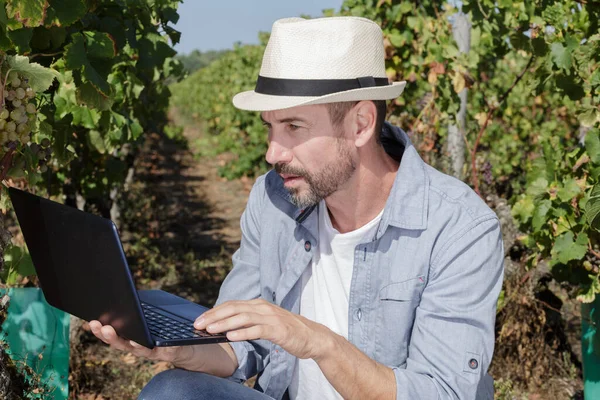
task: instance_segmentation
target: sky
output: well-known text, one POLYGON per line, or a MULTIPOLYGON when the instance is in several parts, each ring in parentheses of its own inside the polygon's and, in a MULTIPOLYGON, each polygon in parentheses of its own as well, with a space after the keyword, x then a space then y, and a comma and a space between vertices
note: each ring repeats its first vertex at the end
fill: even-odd
POLYGON ((180 19, 174 27, 182 33, 180 43, 174 47, 178 52, 186 54, 195 49, 202 51, 226 49, 233 48, 234 43, 239 42, 246 44, 258 44, 258 31, 270 31, 274 21, 280 18, 307 15, 317 17, 322 15, 322 10, 332 8, 339 11, 343 0, 185 0, 178 8, 180 19))

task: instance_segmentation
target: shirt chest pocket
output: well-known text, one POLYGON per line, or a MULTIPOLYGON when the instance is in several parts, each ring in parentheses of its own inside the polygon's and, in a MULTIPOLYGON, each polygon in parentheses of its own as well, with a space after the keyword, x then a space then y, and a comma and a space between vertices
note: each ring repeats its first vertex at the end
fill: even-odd
POLYGON ((403 281, 388 284, 381 289, 379 293, 379 301, 384 302, 392 301, 399 302, 408 302, 420 299, 421 290, 424 284, 424 276, 418 276, 418 277, 403 281))
POLYGON ((415 316, 416 309, 419 305, 421 293, 424 286, 424 275, 404 281, 391 283, 383 287, 379 292, 378 313, 376 340, 376 351, 377 361, 389 366, 401 366, 406 362, 407 352, 415 316))

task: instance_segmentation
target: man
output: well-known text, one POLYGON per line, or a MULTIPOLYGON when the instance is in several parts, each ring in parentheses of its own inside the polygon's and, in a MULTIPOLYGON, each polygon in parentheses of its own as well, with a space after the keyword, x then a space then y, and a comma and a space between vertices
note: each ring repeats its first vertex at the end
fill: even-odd
POLYGON ((89 322, 94 334, 114 347, 141 356, 173 362, 179 368, 158 374, 139 395, 143 399, 181 398, 318 399, 348 398, 365 399, 492 399, 493 382, 486 372, 493 354, 495 311, 503 274, 503 252, 499 222, 495 215, 468 186, 425 165, 403 131, 383 122, 386 100, 400 96, 406 82, 389 84, 385 74, 382 32, 374 22, 361 18, 341 17, 309 20, 294 18, 275 21, 255 90, 238 94, 232 101, 240 109, 259 111, 268 131, 269 145, 265 159, 275 168, 256 181, 241 220, 242 242, 233 259, 234 267, 222 285, 217 306, 197 319, 194 326, 213 332, 226 332, 230 343, 150 350, 116 336, 112 327, 89 322), (237 384, 259 374, 254 390, 237 384))

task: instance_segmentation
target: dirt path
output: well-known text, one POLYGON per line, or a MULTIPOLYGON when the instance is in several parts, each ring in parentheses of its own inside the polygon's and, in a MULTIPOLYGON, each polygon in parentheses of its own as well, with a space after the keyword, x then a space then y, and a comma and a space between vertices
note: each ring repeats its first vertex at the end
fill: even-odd
MULTIPOLYGON (((194 158, 194 147, 202 134, 196 126, 188 125, 183 132, 185 141, 171 140, 162 135, 150 133, 135 163, 133 180, 120 201, 121 221, 120 231, 129 263, 139 288, 161 288, 205 305, 212 305, 216 299, 221 282, 231 267, 231 256, 239 245, 240 237, 239 219, 246 203, 252 180, 226 181, 218 176, 219 158, 194 158)), ((113 351, 93 337, 84 324, 79 336, 80 343, 72 348, 70 382, 70 399, 121 399, 136 398, 141 388, 155 374, 169 367, 167 363, 151 363, 128 354, 113 351)))

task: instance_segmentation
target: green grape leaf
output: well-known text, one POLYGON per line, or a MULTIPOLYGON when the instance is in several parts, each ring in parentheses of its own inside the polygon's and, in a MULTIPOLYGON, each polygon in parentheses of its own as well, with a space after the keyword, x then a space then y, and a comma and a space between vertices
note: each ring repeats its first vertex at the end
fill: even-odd
POLYGON ((89 82, 85 82, 77 88, 76 93, 77 102, 80 104, 84 104, 91 108, 103 111, 109 110, 112 106, 113 102, 111 98, 104 96, 96 90, 94 86, 89 82))
POLYGON ((546 178, 542 177, 539 177, 528 186, 526 192, 529 195, 534 197, 538 197, 546 193, 547 192, 548 184, 549 184, 546 178))
POLYGON ((118 20, 110 16, 106 16, 101 18, 98 23, 97 28, 100 31, 109 33, 111 37, 115 42, 118 49, 122 49, 127 42, 126 34, 126 30, 118 20))
POLYGON ((592 86, 596 86, 600 85, 600 69, 596 68, 598 69, 595 69, 590 78, 590 83, 592 86))
POLYGON ((572 64, 572 59, 570 51, 566 48, 559 42, 554 42, 551 46, 551 53, 552 59, 554 63, 558 68, 563 69, 567 71, 571 68, 572 64))
POLYGON ((73 116, 73 125, 80 125, 88 129, 92 129, 96 128, 101 116, 100 113, 94 110, 87 107, 80 107, 76 106, 72 108, 71 113, 73 116))
POLYGON ((33 29, 33 36, 29 44, 38 50, 48 50, 51 46, 51 40, 47 30, 43 28, 38 27, 38 28, 33 29))
POLYGON ((586 133, 585 140, 585 146, 587 153, 589 156, 591 161, 595 164, 600 164, 600 130, 592 129, 586 133))
POLYGON ((16 266, 16 270, 19 275, 24 276, 29 276, 36 275, 36 273, 30 254, 24 251, 21 257, 16 266))
POLYGON ((12 167, 7 170, 6 176, 12 178, 16 179, 20 179, 25 177, 25 173, 22 167, 17 165, 12 167))
POLYGON ((52 131, 53 133, 52 125, 44 121, 40 121, 39 124, 39 132, 44 136, 48 137, 52 137, 53 136, 52 131))
POLYGON ((121 141, 124 135, 123 128, 115 127, 113 127, 108 133, 109 137, 112 141, 119 142, 121 141))
POLYGON ((83 36, 79 33, 77 33, 72 36, 72 41, 69 45, 65 46, 65 52, 64 56, 65 60, 65 67, 68 69, 78 69, 87 64, 89 64, 89 60, 87 59, 83 36))
POLYGON ((553 207, 551 201, 546 199, 539 202, 535 209, 533 213, 532 220, 532 227, 534 231, 538 231, 542 229, 547 220, 547 215, 548 211, 553 207))
POLYGON ((542 57, 546 55, 548 51, 548 46, 545 40, 541 37, 537 37, 533 39, 532 38, 531 42, 534 54, 539 57, 542 57))
POLYGON ((597 183, 592 189, 588 200, 585 206, 585 214, 589 225, 596 230, 600 231, 600 183, 597 183))
POLYGON ((27 54, 31 51, 30 42, 33 36, 33 28, 20 28, 12 31, 8 31, 7 35, 10 40, 16 48, 17 52, 23 54, 27 54))
POLYGON ((9 19, 13 19, 21 23, 27 27, 36 27, 42 25, 43 22, 46 15, 46 11, 49 5, 48 0, 7 0, 6 7, 7 16, 9 19))
POLYGON ((84 0, 49 0, 49 5, 46 18, 43 24, 47 27, 53 26, 64 27, 71 25, 85 16, 87 12, 87 8, 85 4, 84 0))
POLYGON ((562 74, 556 77, 556 86, 564 91, 568 95, 571 100, 578 100, 584 97, 585 93, 583 88, 581 84, 575 81, 574 76, 564 76, 562 74))
POLYGON ((402 1, 404 2, 400 3, 400 7, 399 10, 401 14, 406 14, 410 12, 414 9, 414 5, 409 1, 402 1))
POLYGON ((6 28, 7 25, 9 21, 8 17, 6 13, 6 0, 0 0, 0 26, 4 28, 6 28))
POLYGON ((157 66, 162 66, 166 58, 173 57, 176 53, 165 41, 163 37, 157 34, 148 34, 147 36, 138 40, 139 50, 139 58, 136 64, 136 67, 149 70, 154 70, 157 66))
POLYGON ((520 199, 513 207, 511 211, 513 216, 518 219, 522 223, 527 222, 532 215, 535 209, 535 205, 531 197, 527 196, 520 199))
POLYGON ((567 231, 556 239, 551 252, 554 258, 555 258, 561 263, 565 264, 572 260, 581 260, 585 255, 587 251, 587 242, 588 238, 586 234, 582 233, 581 232, 576 242, 574 239, 574 235, 572 231, 567 231), (585 241, 585 243, 581 242, 585 241))
POLYGON ((581 189, 574 178, 569 178, 565 181, 563 186, 558 189, 557 195, 559 199, 565 202, 569 202, 578 195, 581 191, 581 189))
POLYGON ((167 7, 162 10, 162 15, 163 19, 174 24, 178 22, 179 18, 179 14, 178 14, 176 9, 177 8, 167 7))
POLYGON ((130 129, 132 139, 135 140, 143 133, 143 128, 138 122, 134 120, 129 126, 129 131, 130 129))
POLYGON ((405 36, 404 36, 399 32, 393 32, 388 35, 388 38, 391 44, 396 47, 400 47, 403 46, 406 42, 405 36))
POLYGON ((29 79, 29 83, 32 89, 36 92, 44 92, 50 87, 55 78, 60 78, 61 76, 59 72, 36 63, 29 62, 29 58, 24 56, 14 55, 16 56, 7 56, 7 63, 10 69, 29 79))
POLYGON ((174 45, 179 43, 181 38, 181 32, 169 26, 164 26, 165 31, 169 37, 171 41, 172 44, 174 45))
POLYGON ((0 25, 0 50, 6 51, 7 50, 12 49, 13 45, 11 41, 8 37, 5 28, 0 25))
POLYGON ((65 60, 65 65, 67 69, 76 70, 81 69, 86 80, 90 82, 97 91, 101 94, 108 97, 111 91, 110 87, 106 79, 102 77, 90 62, 87 56, 84 37, 81 33, 72 34, 72 41, 69 45, 65 46, 65 52, 64 56, 65 60))
POLYGON ((88 57, 102 59, 108 58, 109 59, 114 57, 117 53, 116 44, 112 37, 108 34, 103 32, 89 31, 84 32, 88 57))
POLYGON ((102 154, 106 153, 106 148, 102 134, 99 131, 95 130, 90 130, 88 135, 90 147, 102 154))
POLYGON ((590 303, 595 302, 596 294, 600 294, 600 275, 587 275, 590 279, 590 284, 580 288, 579 293, 576 298, 579 301, 583 303, 590 303))
MULTIPOLYGON (((61 118, 61 122, 65 128, 63 129, 56 129, 56 131, 50 132, 54 139, 52 144, 53 154, 61 163, 66 164, 72 159, 72 153, 67 152, 67 146, 69 146, 68 142, 69 138, 69 130, 65 127, 71 124, 72 120, 72 114, 67 114, 66 116, 61 118)), ((53 127, 49 125, 50 129, 53 127)))
POLYGON ((52 48, 59 48, 65 41, 67 37, 67 32, 66 28, 53 26, 52 28, 46 29, 47 33, 49 33, 51 44, 52 42, 52 48))
POLYGON ((443 54, 445 58, 455 58, 459 55, 459 51, 457 47, 453 44, 449 44, 448 46, 444 46, 443 50, 443 54))
POLYGON ((600 121, 600 114, 597 110, 592 107, 588 108, 584 108, 584 111, 578 114, 577 118, 581 124, 586 127, 590 127, 595 126, 596 122, 600 121))
POLYGON ((558 26, 562 25, 565 19, 565 12, 563 9, 563 4, 559 3, 546 7, 542 12, 542 16, 543 20, 549 24, 554 26, 558 26))

